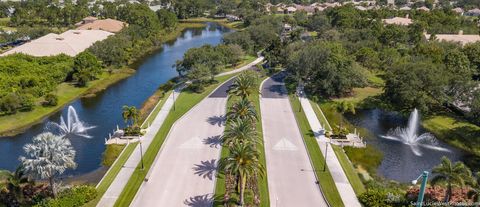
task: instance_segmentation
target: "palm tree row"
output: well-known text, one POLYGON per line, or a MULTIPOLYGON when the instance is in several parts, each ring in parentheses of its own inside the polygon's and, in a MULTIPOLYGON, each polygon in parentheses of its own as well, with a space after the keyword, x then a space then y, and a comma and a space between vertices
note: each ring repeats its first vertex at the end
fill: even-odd
POLYGON ((262 176, 266 173, 264 167, 259 160, 259 153, 256 146, 262 142, 258 135, 255 128, 256 121, 258 120, 257 113, 253 104, 248 99, 250 95, 254 94, 257 89, 257 78, 255 73, 249 71, 243 73, 236 77, 232 85, 229 90, 230 98, 239 96, 240 100, 229 107, 227 114, 227 126, 222 139, 222 145, 228 147, 229 151, 228 157, 223 158, 219 163, 219 168, 226 173, 233 175, 236 179, 237 190, 240 196, 240 207, 245 205, 244 196, 247 180, 254 178, 258 176, 262 176))

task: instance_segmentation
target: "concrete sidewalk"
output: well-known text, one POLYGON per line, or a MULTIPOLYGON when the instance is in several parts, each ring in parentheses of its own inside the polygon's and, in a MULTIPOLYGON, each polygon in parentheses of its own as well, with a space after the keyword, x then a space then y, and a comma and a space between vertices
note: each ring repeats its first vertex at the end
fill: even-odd
POLYGON ((228 75, 240 72, 248 69, 263 61, 264 59, 264 57, 263 56, 259 56, 257 59, 250 63, 239 68, 229 71, 221 73, 217 75, 215 77, 228 75))
POLYGON ((325 148, 327 147, 328 154, 327 159, 327 165, 329 169, 334 181, 338 191, 345 206, 350 207, 361 207, 356 195, 337 157, 330 144, 327 146, 327 138, 320 132, 324 130, 309 101, 306 97, 302 95, 299 98, 302 107, 310 125, 319 145, 321 152, 325 157, 325 148))
POLYGON ((260 109, 261 109, 264 138, 264 147, 265 147, 269 195, 271 206, 285 207, 296 206, 312 206, 323 207, 328 206, 319 187, 304 143, 295 118, 283 81, 282 75, 278 74, 266 80, 263 84, 261 90, 260 109))
MULTIPOLYGON (((128 159, 125 164, 117 175, 114 180, 105 193, 97 205, 99 207, 112 207, 123 190, 125 186, 141 160, 140 151, 140 145, 137 145, 135 149, 128 159)), ((144 154, 160 128, 173 105, 174 101, 172 96, 178 97, 181 89, 175 89, 165 102, 161 109, 148 129, 146 134, 140 138, 142 145, 144 154)))

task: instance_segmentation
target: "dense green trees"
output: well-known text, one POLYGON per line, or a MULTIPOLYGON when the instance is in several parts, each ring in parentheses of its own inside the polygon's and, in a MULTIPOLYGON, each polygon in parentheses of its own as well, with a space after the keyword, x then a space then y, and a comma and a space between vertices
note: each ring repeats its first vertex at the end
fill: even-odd
POLYGON ((345 49, 341 44, 333 42, 316 41, 306 44, 300 49, 289 55, 287 67, 288 71, 300 81, 304 83, 305 89, 315 94, 320 94, 328 97, 335 96, 341 96, 351 91, 355 87, 364 85, 366 83, 359 66, 355 64, 353 58, 346 53, 345 49))
POLYGON ((158 18, 160 22, 161 27, 167 29, 172 29, 176 27, 178 23, 178 20, 175 14, 169 11, 164 9, 161 9, 156 12, 158 18))
POLYGON ((192 82, 191 88, 197 91, 202 91, 204 85, 214 78, 214 76, 221 72, 227 65, 234 65, 240 61, 243 56, 243 50, 237 45, 232 44, 226 45, 221 44, 216 46, 207 45, 197 48, 191 48, 184 54, 183 59, 176 62, 176 69, 181 77, 185 77, 192 82))
POLYGON ((73 78, 77 83, 80 86, 86 86, 87 82, 96 79, 96 78, 101 72, 102 67, 100 63, 94 55, 87 51, 88 52, 83 52, 79 54, 74 58, 73 73, 73 78))
POLYGON ((26 111, 33 109, 34 105, 36 104, 35 99, 41 97, 54 90, 59 83, 64 82, 72 71, 73 65, 73 58, 63 55, 52 57, 34 57, 18 54, 0 58, 0 114, 10 114, 15 113, 19 110, 26 111))
POLYGON ((396 103, 396 105, 408 111, 414 108, 417 108, 423 112, 427 112, 432 107, 437 105, 445 100, 444 86, 446 83, 446 74, 443 66, 437 65, 428 61, 422 61, 420 62, 406 63, 393 67, 386 76, 385 97, 392 103, 396 103))

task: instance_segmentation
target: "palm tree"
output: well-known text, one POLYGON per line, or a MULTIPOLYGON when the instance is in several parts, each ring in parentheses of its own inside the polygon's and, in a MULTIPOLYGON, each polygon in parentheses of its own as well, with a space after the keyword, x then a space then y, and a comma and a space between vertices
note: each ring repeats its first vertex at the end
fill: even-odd
POLYGON ((56 136, 49 132, 39 134, 39 135, 33 138, 33 143, 27 144, 23 147, 27 157, 21 156, 20 160, 24 168, 26 173, 30 174, 38 179, 48 179, 52 193, 56 198, 55 177, 61 174, 63 174, 66 169, 76 167, 74 160, 76 152, 71 145, 70 141, 59 136, 56 136))
POLYGON ((254 121, 258 119, 256 110, 252 103, 247 99, 241 99, 240 101, 236 103, 231 106, 227 113, 227 118, 230 120, 234 120, 238 119, 254 121))
POLYGON ((445 197, 445 202, 449 201, 452 194, 452 185, 457 185, 464 186, 466 181, 468 181, 471 177, 471 171, 461 162, 456 162, 453 164, 447 157, 443 156, 441 159, 441 163, 437 166, 432 169, 432 173, 436 174, 430 182, 434 185, 438 183, 445 182, 447 185, 447 189, 445 197))
POLYGON ((480 202, 480 172, 477 172, 475 176, 471 181, 472 181, 470 184, 471 189, 470 190, 467 194, 468 198, 473 199, 474 202, 478 204, 475 206, 480 206, 478 205, 480 202))
POLYGON ((231 146, 235 143, 240 143, 238 142, 247 143, 245 142, 254 143, 259 143, 260 141, 256 133, 256 130, 254 130, 252 122, 243 120, 241 119, 236 119, 235 121, 231 121, 228 123, 228 127, 226 128, 222 137, 222 141, 224 145, 231 146))
POLYGON ((29 183, 30 181, 24 170, 22 166, 18 166, 14 172, 11 172, 7 170, 0 170, 0 179, 5 180, 0 185, 0 186, 3 185, 7 189, 9 193, 13 195, 19 203, 23 203, 24 196, 23 192, 23 188, 25 184, 29 183))
POLYGON ((230 153, 228 157, 222 159, 219 163, 219 167, 220 169, 239 177, 238 187, 240 196, 240 205, 243 206, 244 204, 244 193, 247 179, 255 175, 263 176, 265 173, 265 169, 260 163, 258 159, 258 153, 255 149, 252 144, 248 143, 235 143, 230 149, 230 153))
POLYGON ((130 106, 124 105, 122 109, 122 116, 126 124, 130 119, 131 121, 131 125, 135 125, 137 123, 139 115, 138 112, 137 108, 134 106, 130 106))
POLYGON ((230 87, 228 91, 228 92, 237 96, 242 97, 242 99, 246 99, 249 96, 256 92, 257 92, 257 78, 255 74, 249 71, 247 71, 237 76, 239 77, 236 77, 233 83, 230 87))

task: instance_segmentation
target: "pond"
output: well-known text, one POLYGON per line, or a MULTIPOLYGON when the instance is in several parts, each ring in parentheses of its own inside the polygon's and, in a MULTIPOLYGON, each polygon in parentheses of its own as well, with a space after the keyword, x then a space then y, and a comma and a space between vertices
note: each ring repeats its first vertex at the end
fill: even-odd
MULTIPOLYGON (((367 129, 371 135, 360 135, 366 136, 367 145, 372 145, 383 153, 383 159, 377 170, 377 174, 386 178, 402 182, 409 182, 419 176, 425 170, 430 171, 435 166, 439 164, 441 156, 446 156, 453 161, 457 161, 466 159, 466 153, 447 144, 440 140, 436 139, 438 146, 449 151, 430 149, 432 148, 418 147, 421 151, 421 155, 416 155, 410 146, 398 141, 382 138, 389 133, 389 131, 398 127, 406 127, 409 121, 407 117, 395 112, 389 112, 379 109, 370 109, 366 110, 358 110, 355 115, 350 114, 345 116, 348 121, 355 126, 367 129)), ((418 134, 427 133, 425 129, 419 127, 418 134)))
POLYGON ((22 147, 31 141, 33 137, 43 132, 48 122, 59 122, 61 116, 66 117, 68 112, 68 106, 74 106, 80 120, 90 126, 96 127, 87 131, 91 138, 75 137, 70 138, 71 142, 77 153, 75 160, 79 166, 75 169, 66 171, 66 175, 73 176, 93 172, 101 167, 102 154, 105 150, 105 139, 117 125, 123 126, 124 122, 121 115, 123 105, 136 106, 138 109, 148 97, 152 95, 161 84, 165 83, 170 79, 178 75, 174 67, 172 67, 176 61, 181 59, 186 51, 190 48, 199 47, 206 44, 216 45, 220 43, 224 34, 231 31, 229 29, 214 23, 208 23, 206 28, 200 29, 187 29, 174 41, 164 44, 162 48, 139 62, 136 73, 129 77, 111 86, 107 89, 98 93, 95 97, 78 99, 66 106, 61 110, 47 118, 43 122, 33 126, 25 132, 16 136, 6 137, 0 137, 0 169, 14 170, 19 164, 18 158, 24 154, 22 147))

